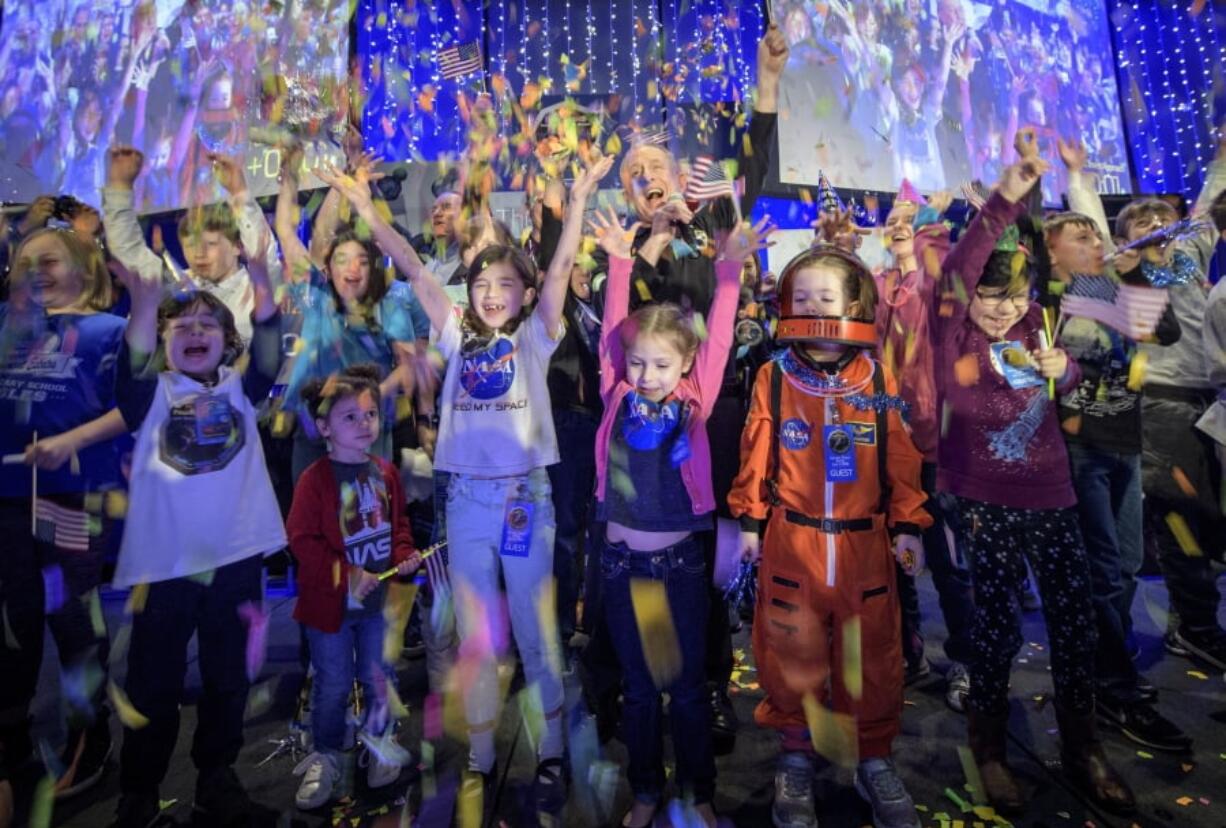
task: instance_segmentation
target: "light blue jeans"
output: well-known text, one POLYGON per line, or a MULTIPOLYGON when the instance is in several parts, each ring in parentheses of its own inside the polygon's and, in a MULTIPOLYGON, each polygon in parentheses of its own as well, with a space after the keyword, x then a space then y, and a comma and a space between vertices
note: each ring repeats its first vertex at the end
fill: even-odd
POLYGON ((562 681, 549 656, 558 652, 557 630, 551 627, 547 642, 541 619, 552 625, 557 613, 552 575, 555 533, 555 522, 549 478, 545 468, 536 468, 529 475, 488 479, 452 473, 448 488, 446 516, 450 573, 454 594, 461 663, 471 665, 475 672, 465 675, 464 699, 466 718, 471 729, 497 722, 499 695, 496 662, 507 652, 507 616, 529 688, 535 684, 544 715, 561 709, 563 701, 562 681), (507 503, 513 499, 533 503, 529 550, 526 556, 502 555, 501 550, 507 503), (506 587, 505 602, 500 583, 500 576, 506 587))

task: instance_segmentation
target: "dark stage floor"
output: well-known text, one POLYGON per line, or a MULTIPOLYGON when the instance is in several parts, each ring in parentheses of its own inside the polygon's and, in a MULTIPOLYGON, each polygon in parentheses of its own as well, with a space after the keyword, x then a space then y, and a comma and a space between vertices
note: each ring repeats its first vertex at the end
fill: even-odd
MULTIPOLYGON (((1139 664, 1160 693, 1161 711, 1196 738, 1194 754, 1182 757, 1146 752, 1115 734, 1105 736, 1109 755, 1134 786, 1142 807, 1134 821, 1108 818, 1089 807, 1048 764, 1058 752, 1042 622, 1038 612, 1025 616, 1025 645, 1013 673, 1012 760, 1033 789, 1028 814, 1014 825, 1054 828, 1089 826, 1226 826, 1226 687, 1223 678, 1164 652, 1159 634, 1165 622, 1166 593, 1160 580, 1148 579, 1138 595, 1134 615, 1143 650, 1139 664)), ((377 819, 380 801, 365 797, 349 812, 298 813, 292 804, 297 784, 290 758, 279 758, 257 768, 286 730, 301 679, 297 661, 297 631, 290 617, 293 598, 270 598, 273 611, 268 662, 256 690, 238 771, 255 799, 282 812, 282 825, 408 825, 398 818, 406 795, 412 807, 414 825, 449 825, 452 819, 450 798, 463 750, 455 743, 441 744, 434 763, 439 772, 426 784, 409 770, 385 797, 384 819, 377 819), (417 814, 425 787, 426 813, 417 814)), ((920 583, 933 676, 908 689, 902 736, 895 742, 895 757, 927 827, 962 828, 995 824, 974 811, 964 812, 954 798, 970 802, 958 752, 965 739, 964 721, 944 706, 943 628, 930 578, 923 577, 920 583)), ((735 640, 743 666, 734 677, 738 684, 734 698, 742 723, 734 754, 720 758, 716 806, 728 825, 769 827, 776 742, 773 736, 753 727, 751 711, 760 694, 748 655, 748 627, 735 640)), ((597 754, 593 726, 589 719, 571 741, 577 780, 560 825, 593 826, 617 822, 630 800, 621 770, 626 760, 624 748, 616 739, 597 754)), ((509 826, 533 824, 522 807, 534 769, 533 752, 516 707, 505 713, 499 737, 498 815, 509 826)), ((161 797, 177 802, 164 813, 166 824, 190 825, 194 774, 188 754, 195 715, 190 689, 183 711, 181 736, 161 797)), ((112 768, 97 789, 55 806, 51 825, 98 828, 109 823, 118 795, 116 769, 112 768)), ((849 775, 829 769, 819 783, 821 826, 831 828, 869 824, 869 815, 850 786, 849 775)), ((404 663, 401 694, 413 712, 402 735, 402 743, 420 757, 421 702, 426 686, 424 659, 404 663)), ((37 703, 39 728, 53 744, 58 730, 55 655, 49 650, 37 703)), ((123 597, 111 595, 103 604, 113 634, 122 627, 123 597)), ((568 679, 568 702, 579 698, 575 679, 568 679)), ((199 686, 193 665, 188 683, 199 686)))

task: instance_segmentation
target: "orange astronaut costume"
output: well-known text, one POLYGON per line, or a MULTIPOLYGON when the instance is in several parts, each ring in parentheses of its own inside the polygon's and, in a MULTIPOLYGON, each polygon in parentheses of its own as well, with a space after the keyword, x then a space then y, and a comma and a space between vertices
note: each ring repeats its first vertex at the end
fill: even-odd
POLYGON ((794 316, 791 312, 791 277, 797 269, 789 265, 779 282, 782 317, 777 340, 791 345, 759 370, 741 446, 741 467, 727 501, 745 530, 767 521, 762 549, 752 645, 765 698, 754 711, 757 724, 781 731, 784 750, 812 750, 802 701, 808 693, 834 712, 855 719, 859 759, 889 756, 903 703, 903 662, 892 536, 918 533, 933 520, 922 507, 926 497, 920 485, 921 453, 916 449, 901 416, 902 404, 894 378, 866 352, 876 344, 872 322, 848 318, 794 316), (817 340, 848 345, 841 359, 828 369, 805 355, 801 345, 817 340), (844 651, 856 645, 855 619, 859 619, 859 654, 844 651), (860 680, 853 675, 859 661, 860 680))

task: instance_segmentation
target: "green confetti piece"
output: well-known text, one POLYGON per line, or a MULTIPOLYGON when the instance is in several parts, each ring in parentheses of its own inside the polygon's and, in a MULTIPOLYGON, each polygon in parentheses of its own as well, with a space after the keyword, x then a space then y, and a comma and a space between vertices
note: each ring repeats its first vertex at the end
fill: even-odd
POLYGON ((967 813, 972 811, 972 806, 959 796, 952 788, 946 787, 943 793, 960 808, 961 812, 967 813))
POLYGON ((1136 752, 1138 757, 1149 760, 1154 758, 1153 754, 1142 750, 1139 750, 1136 752))
POLYGON ((55 800, 54 792, 55 780, 49 775, 43 777, 38 783, 34 793, 28 823, 31 828, 49 828, 55 800))
POLYGON ((102 638, 106 637, 107 633, 97 589, 91 590, 86 599, 88 603, 89 615, 93 631, 98 638, 102 638))

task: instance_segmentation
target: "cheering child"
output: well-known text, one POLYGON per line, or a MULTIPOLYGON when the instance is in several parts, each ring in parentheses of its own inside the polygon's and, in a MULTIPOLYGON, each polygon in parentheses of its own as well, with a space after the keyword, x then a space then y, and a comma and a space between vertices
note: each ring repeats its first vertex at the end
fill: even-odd
POLYGON ((113 687, 126 726, 120 761, 120 798, 114 828, 146 826, 159 814, 159 790, 176 743, 189 640, 196 634, 203 687, 191 755, 198 770, 194 808, 210 826, 250 825, 268 815, 250 801, 232 767, 242 745, 247 690, 262 658, 261 642, 266 621, 260 606, 262 557, 285 547, 286 538, 257 429, 256 405, 267 396, 279 366, 280 325, 265 269, 251 267, 254 288, 253 337, 245 375, 231 367, 244 348, 230 310, 213 293, 179 293, 163 300, 160 280, 128 275, 126 283, 134 304, 120 361, 117 397, 124 420, 136 433, 126 525, 112 585, 134 588, 125 698, 113 687))
POLYGON ((715 261, 716 285, 703 340, 692 315, 673 303, 651 304, 629 313, 632 260, 630 233, 624 233, 614 214, 592 221, 610 262, 600 346, 602 395, 606 407, 596 436, 597 520, 608 522, 601 551, 601 592, 605 622, 623 672, 625 736, 630 760, 628 774, 635 801, 621 824, 635 828, 651 824, 661 803, 665 778, 662 755, 661 692, 668 692, 678 781, 706 826, 716 824, 712 803, 715 777, 709 703, 705 689, 704 662, 709 579, 699 533, 713 530, 715 505, 706 422, 718 396, 731 346, 742 262, 761 248, 768 222, 729 233, 715 261), (634 585, 641 580, 659 583, 672 629, 641 631, 634 585), (673 670, 655 662, 643 637, 675 637, 681 662, 673 670))
POLYGON ((315 809, 338 797, 337 784, 347 789, 351 772, 343 749, 348 703, 355 672, 362 687, 369 786, 376 789, 397 779, 401 767, 390 751, 370 748, 386 736, 387 691, 384 682, 396 680, 383 658, 385 584, 379 574, 393 570, 405 575, 417 568, 421 558, 414 552, 398 470, 370 452, 380 430, 378 370, 374 365, 356 365, 328 379, 309 382, 301 392, 321 434, 328 442, 328 455, 309 466, 298 480, 287 526, 291 550, 299 565, 297 576, 299 592, 294 618, 306 626, 313 672, 311 719, 314 752, 295 768, 304 777, 295 798, 299 808, 315 809))
POLYGON ((556 655, 558 642, 542 628, 541 618, 555 618, 552 579, 555 528, 547 466, 559 461, 546 378, 550 357, 561 338, 564 299, 578 245, 585 203, 613 162, 605 157, 579 176, 573 186, 561 237, 538 295, 537 270, 523 253, 513 247, 489 246, 476 257, 467 274, 468 309, 455 308, 440 284, 426 271, 409 243, 376 212, 367 188, 350 176, 324 169, 321 176, 350 200, 359 216, 370 226, 375 240, 409 278, 439 337, 438 346, 446 361, 435 469, 450 472, 446 516, 451 579, 455 587, 462 660, 474 670, 464 698, 471 753, 462 796, 487 800, 494 774, 494 735, 498 713, 497 656, 506 643, 498 624, 504 599, 509 605, 510 623, 528 684, 534 686, 544 715, 536 778, 538 808, 552 812, 565 801, 562 723, 563 695, 556 655))
POLYGON ((932 523, 920 482, 922 458, 902 420, 903 401, 892 373, 868 354, 877 344, 874 320, 877 296, 871 273, 855 255, 833 245, 818 245, 790 261, 779 282, 781 318, 775 339, 789 346, 759 371, 741 450, 741 468, 728 501, 741 522, 743 556, 750 561, 762 558, 752 643, 766 697, 755 710, 756 721, 781 733, 783 751, 775 777, 774 825, 817 826, 813 793, 815 735, 854 722, 855 744, 820 744, 829 759, 856 766, 855 789, 871 805, 875 826, 919 826, 917 812, 890 759, 892 743, 898 733, 903 699, 903 660, 896 564, 910 577, 922 568, 921 530, 932 523), (767 520, 764 549, 757 530, 767 520))
POLYGON ((1061 733, 1064 771, 1102 807, 1123 813, 1135 808, 1132 792, 1109 764, 1095 733, 1094 680, 1095 629, 1089 572, 1063 438, 1053 397, 1072 392, 1081 378, 1077 363, 1051 344, 1042 307, 1031 300, 1030 259, 1017 243, 1013 222, 1021 212, 1021 202, 1048 166, 1038 155, 1033 130, 1021 130, 1016 144, 1022 160, 1005 170, 995 190, 945 261, 941 300, 930 309, 929 332, 933 342, 939 408, 946 418, 938 448, 938 489, 955 497, 960 529, 971 566, 976 612, 972 635, 974 646, 967 709, 970 744, 988 797, 997 810, 1017 813, 1025 801, 1005 761, 1009 671, 1022 642, 1016 597, 1028 559, 1038 581, 1051 650, 1056 713, 1061 733))

